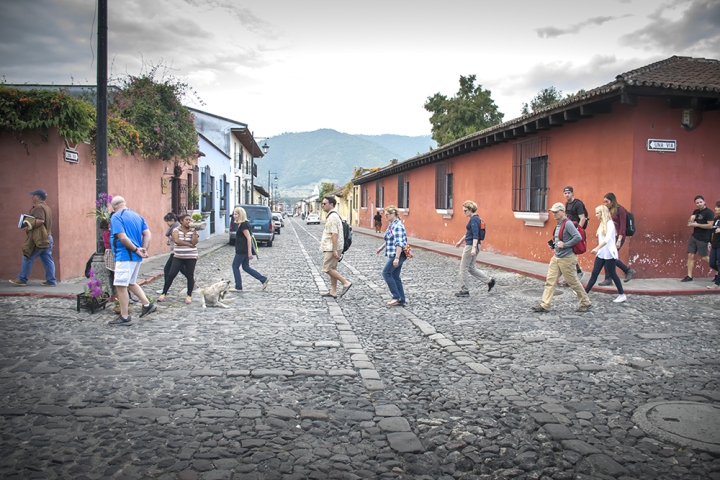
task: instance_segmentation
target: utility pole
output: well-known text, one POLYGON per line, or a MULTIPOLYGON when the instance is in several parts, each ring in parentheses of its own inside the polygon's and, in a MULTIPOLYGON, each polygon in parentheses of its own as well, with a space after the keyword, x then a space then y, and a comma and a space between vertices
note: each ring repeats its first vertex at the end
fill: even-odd
MULTIPOLYGON (((98 56, 97 63, 97 113, 96 126, 97 130, 96 143, 96 200, 104 193, 108 193, 107 162, 108 149, 107 106, 107 47, 108 29, 107 0, 98 0, 98 22, 97 45, 98 56)), ((104 248, 99 221, 96 221, 96 253, 104 253, 104 248)))

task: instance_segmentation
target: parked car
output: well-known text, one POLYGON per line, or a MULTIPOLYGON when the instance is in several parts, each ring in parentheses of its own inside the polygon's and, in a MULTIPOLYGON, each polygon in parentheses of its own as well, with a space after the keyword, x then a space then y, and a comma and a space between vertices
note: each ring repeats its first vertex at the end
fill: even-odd
POLYGON ((281 227, 285 227, 284 226, 283 212, 277 211, 273 211, 272 214, 278 216, 280 221, 281 227))
MULTIPOLYGON (((241 207, 246 211, 251 230, 251 234, 254 235, 258 243, 265 243, 268 247, 272 247, 275 233, 273 221, 269 207, 262 205, 236 205, 236 207, 241 207)), ((230 245, 235 245, 237 230, 237 225, 234 221, 234 217, 231 217, 229 240, 230 245)))
POLYGON ((314 213, 311 213, 307 215, 306 220, 306 224, 320 224, 320 218, 318 214, 314 213))
POLYGON ((274 226, 274 232, 275 234, 279 234, 281 233, 282 221, 282 217, 280 214, 276 213, 272 213, 272 217, 274 226))

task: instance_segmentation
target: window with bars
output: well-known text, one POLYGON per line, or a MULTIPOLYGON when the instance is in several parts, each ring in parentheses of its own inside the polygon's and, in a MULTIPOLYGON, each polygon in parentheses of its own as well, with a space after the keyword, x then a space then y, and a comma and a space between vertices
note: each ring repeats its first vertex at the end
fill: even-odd
POLYGON ((365 187, 361 187, 361 208, 367 208, 368 194, 367 188, 365 187))
POLYGON ((383 187, 381 182, 377 181, 379 182, 376 182, 376 200, 375 204, 376 208, 382 208, 385 206, 384 203, 384 187, 383 187))
POLYGON ((539 137, 513 144, 513 210, 520 212, 543 212, 547 210, 548 160, 546 137, 539 137))
POLYGON ((436 166, 436 182, 435 209, 448 210, 453 209, 453 175, 447 163, 442 163, 437 165, 436 166))
POLYGON ((398 175, 398 208, 405 209, 409 208, 409 183, 406 179, 405 174, 400 174, 402 175, 398 175))

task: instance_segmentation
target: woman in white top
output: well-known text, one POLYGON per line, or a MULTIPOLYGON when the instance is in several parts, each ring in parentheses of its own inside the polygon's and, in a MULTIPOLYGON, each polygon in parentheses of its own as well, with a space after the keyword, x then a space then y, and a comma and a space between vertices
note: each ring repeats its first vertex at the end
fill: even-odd
POLYGON ((615 285, 620 295, 613 301, 617 303, 624 302, 628 299, 624 293, 622 284, 616 272, 616 262, 618 258, 618 252, 616 244, 616 233, 615 226, 608 208, 604 205, 599 205, 595 210, 596 217, 599 221, 598 231, 597 229, 598 245, 591 252, 596 255, 595 261, 592 274, 585 288, 586 293, 590 291, 594 285, 601 270, 605 267, 606 273, 615 285))

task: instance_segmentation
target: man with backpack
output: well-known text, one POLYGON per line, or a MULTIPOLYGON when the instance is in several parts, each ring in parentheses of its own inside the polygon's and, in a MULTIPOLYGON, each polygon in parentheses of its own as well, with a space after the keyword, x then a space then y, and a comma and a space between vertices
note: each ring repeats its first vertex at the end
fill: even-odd
MULTIPOLYGON (((576 225, 586 231, 589 220, 587 209, 582 201, 574 197, 574 190, 572 186, 566 186, 563 191, 566 201, 565 209, 567 217, 576 225)), ((582 281, 584 273, 577 263, 576 266, 576 270, 579 280, 582 281)), ((562 278, 558 281, 561 286, 569 286, 562 278)))
POLYGON ((576 269, 577 257, 574 251, 573 247, 583 241, 581 235, 566 215, 564 205, 558 202, 553 205, 550 210, 557 223, 552 240, 547 243, 554 251, 554 255, 550 261, 541 304, 532 308, 534 312, 547 313, 550 309, 550 304, 553 298, 558 278, 560 274, 564 276, 569 286, 576 294, 581 304, 577 309, 578 312, 587 312, 592 307, 588 296, 576 275, 576 269))
POLYGON ((338 212, 334 210, 337 200, 332 196, 326 196, 321 203, 323 210, 327 215, 320 246, 320 251, 324 252, 322 271, 330 276, 331 282, 331 286, 330 290, 321 296, 336 298, 344 296, 352 286, 352 283, 345 279, 337 270, 338 263, 342 257, 342 253, 344 249, 345 241, 342 220, 338 212), (339 295, 337 292, 337 284, 339 281, 343 287, 339 295))

